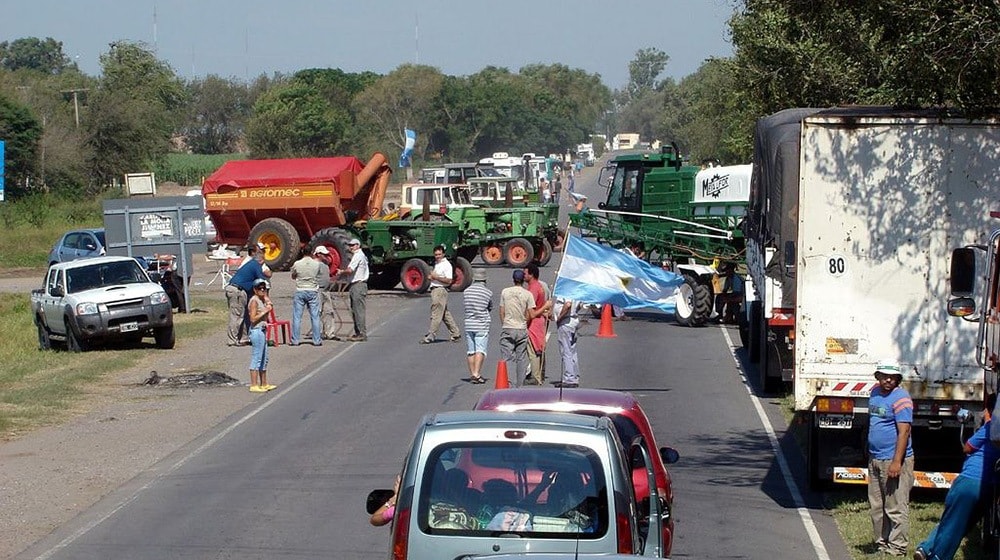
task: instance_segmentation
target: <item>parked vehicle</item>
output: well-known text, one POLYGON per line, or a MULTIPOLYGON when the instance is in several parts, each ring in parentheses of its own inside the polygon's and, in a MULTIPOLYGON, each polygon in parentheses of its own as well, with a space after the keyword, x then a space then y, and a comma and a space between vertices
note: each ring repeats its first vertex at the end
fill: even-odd
POLYGON ((50 251, 47 261, 50 266, 57 263, 72 261, 81 258, 106 255, 105 229, 101 228, 72 229, 63 234, 50 251))
MULTIPOLYGON (((638 554, 657 557, 661 554, 659 501, 653 500, 648 518, 640 518, 628 465, 640 462, 650 465, 647 443, 640 438, 623 446, 609 418, 548 412, 502 413, 487 410, 430 414, 420 422, 404 464, 392 528, 391 558, 398 560, 457 558, 467 555, 562 552, 638 554)), ((377 502, 391 490, 375 490, 369 495, 368 508, 377 502)), ((647 485, 657 484, 651 467, 647 467, 647 485)))
MULTIPOLYGON (((564 412, 594 416, 605 416, 611 419, 621 442, 630 442, 639 434, 649 445, 651 450, 659 450, 651 454, 662 521, 662 556, 669 557, 671 553, 674 524, 672 482, 665 465, 676 463, 679 458, 678 451, 669 447, 657 447, 649 420, 636 398, 629 392, 594 389, 562 389, 546 387, 542 388, 519 388, 487 391, 474 406, 475 410, 494 410, 506 412, 535 411, 564 412)), ((649 510, 649 491, 644 464, 632 464, 633 482, 641 513, 649 510)))
POLYGON ((65 342, 68 350, 77 352, 88 350, 94 343, 115 340, 138 342, 145 336, 153 336, 158 348, 173 349, 175 340, 170 299, 162 287, 153 281, 135 259, 127 257, 106 256, 54 264, 47 271, 43 288, 31 292, 31 301, 40 349, 49 350, 55 340, 65 342))
MULTIPOLYGON (((741 336, 751 362, 757 362, 764 391, 779 389, 784 380, 793 384, 795 410, 808 427, 808 470, 811 484, 866 484, 865 437, 868 424, 868 396, 876 382, 871 372, 883 356, 898 360, 905 371, 902 384, 914 401, 913 441, 918 487, 948 487, 964 461, 960 431, 973 429, 974 418, 955 415, 961 409, 982 410, 985 371, 976 365, 976 324, 949 321, 942 302, 948 298, 944 251, 956 244, 976 244, 985 225, 975 214, 993 207, 1000 196, 996 173, 1000 159, 1000 125, 995 120, 977 121, 939 111, 896 110, 887 106, 825 109, 788 109, 757 121, 752 193, 747 219, 747 263, 750 279, 741 336)), ((995 374, 989 374, 989 388, 995 388, 995 374)))

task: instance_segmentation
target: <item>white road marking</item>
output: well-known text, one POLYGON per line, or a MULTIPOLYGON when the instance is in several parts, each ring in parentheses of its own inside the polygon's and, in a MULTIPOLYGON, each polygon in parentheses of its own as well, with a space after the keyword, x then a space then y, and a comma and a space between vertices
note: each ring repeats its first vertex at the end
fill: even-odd
POLYGON ((752 391, 746 375, 736 355, 736 348, 730 336, 727 328, 720 326, 735 363, 761 423, 766 431, 771 446, 779 465, 783 478, 792 498, 800 518, 808 535, 818 560, 829 560, 829 555, 823 543, 810 512, 806 506, 780 446, 773 427, 768 418, 759 399, 752 391))

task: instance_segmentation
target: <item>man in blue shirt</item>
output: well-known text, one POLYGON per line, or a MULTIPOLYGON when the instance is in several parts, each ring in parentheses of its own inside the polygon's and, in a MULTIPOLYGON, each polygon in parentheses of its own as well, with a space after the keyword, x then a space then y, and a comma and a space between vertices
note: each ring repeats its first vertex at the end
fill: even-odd
POLYGON ((249 345, 248 319, 246 313, 249 296, 252 294, 254 282, 258 279, 266 279, 271 277, 271 272, 269 268, 265 268, 260 250, 260 246, 256 243, 250 243, 247 250, 250 259, 240 267, 232 277, 225 289, 226 298, 229 310, 228 335, 228 346, 244 346, 249 345))
POLYGON ((908 507, 909 495, 914 482, 914 461, 910 434, 913 417, 913 406, 911 398, 907 391, 899 386, 903 378, 902 370, 897 361, 884 359, 876 367, 875 376, 879 383, 872 391, 869 399, 868 468, 868 492, 875 542, 880 552, 895 556, 903 556, 907 553, 908 541, 908 507))

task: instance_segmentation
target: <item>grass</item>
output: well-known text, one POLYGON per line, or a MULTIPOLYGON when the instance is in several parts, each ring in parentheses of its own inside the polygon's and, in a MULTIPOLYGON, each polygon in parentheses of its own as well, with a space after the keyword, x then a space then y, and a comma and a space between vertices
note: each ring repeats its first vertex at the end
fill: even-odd
MULTIPOLYGON (((154 349, 146 338, 143 348, 110 348, 81 353, 71 353, 57 350, 43 351, 38 350, 36 329, 33 323, 29 296, 25 294, 0 294, 0 332, 4 333, 4 344, 0 346, 0 362, 6 365, 0 369, 0 438, 8 440, 42 426, 57 424, 86 409, 88 397, 100 391, 103 384, 108 383, 112 374, 134 366, 142 360, 163 350, 154 349)), ((186 339, 196 339, 225 326, 228 312, 223 302, 207 298, 193 298, 193 307, 206 313, 175 314, 176 335, 179 343, 186 339)))
POLYGON ((4 268, 37 268, 41 279, 43 269, 47 266, 46 258, 51 248, 66 230, 85 227, 103 227, 102 201, 98 199, 80 201, 64 199, 43 195, 36 195, 0 204, 0 221, 5 231, 5 242, 0 245, 0 261, 4 268))
POLYGON ((175 182, 181 185, 191 185, 200 186, 206 177, 210 175, 226 162, 232 160, 241 160, 247 158, 247 154, 241 153, 205 155, 201 154, 169 153, 162 165, 154 170, 157 182, 175 182))

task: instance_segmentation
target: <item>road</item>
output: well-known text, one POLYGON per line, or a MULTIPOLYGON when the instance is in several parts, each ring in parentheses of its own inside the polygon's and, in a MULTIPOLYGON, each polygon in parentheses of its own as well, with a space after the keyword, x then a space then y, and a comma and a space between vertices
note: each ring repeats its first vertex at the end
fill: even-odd
MULTIPOLYGON (((417 344, 428 318, 429 299, 401 299, 394 313, 370 327, 371 342, 335 347, 335 351, 97 503, 89 510, 24 552, 19 558, 74 559, 300 559, 326 558, 379 559, 388 556, 389 531, 369 526, 363 503, 370 488, 390 487, 418 422, 426 412, 470 409, 486 386, 467 384, 463 343, 417 344)), ((583 386, 629 390, 637 395, 650 416, 660 444, 677 448, 682 458, 670 468, 674 479, 676 531, 673 558, 850 558, 830 516, 818 507, 817 496, 798 492, 804 487, 802 459, 784 432, 784 423, 775 399, 755 398, 741 375, 742 352, 730 348, 736 330, 717 326, 695 329, 678 327, 668 315, 635 313, 635 320, 615 323, 616 338, 596 338, 596 318, 581 328, 580 352, 583 386), (785 472, 795 473, 798 480, 786 481, 785 472)), ((496 294, 509 283, 509 269, 489 269, 489 285, 496 294)), ((497 357, 498 325, 494 325, 487 376, 492 380, 497 357)), ((558 356, 553 337, 548 355, 550 378, 558 375, 558 356)), ((551 282, 560 258, 558 253, 542 276, 551 282)), ((460 316, 462 295, 452 294, 452 312, 460 316)), ((588 195, 599 193, 596 185, 587 184, 588 195)))

